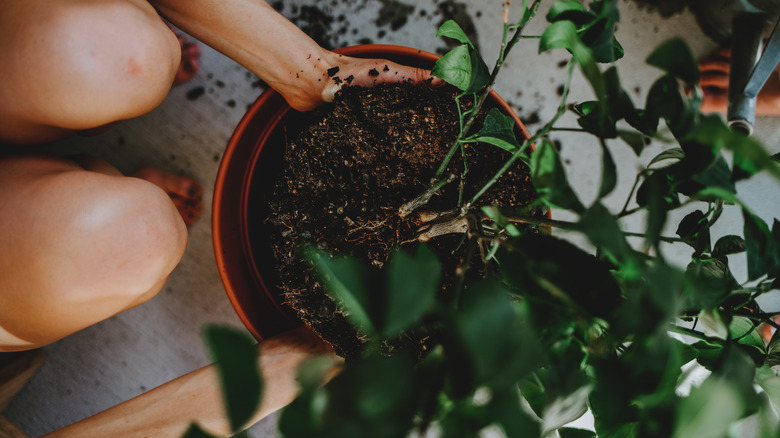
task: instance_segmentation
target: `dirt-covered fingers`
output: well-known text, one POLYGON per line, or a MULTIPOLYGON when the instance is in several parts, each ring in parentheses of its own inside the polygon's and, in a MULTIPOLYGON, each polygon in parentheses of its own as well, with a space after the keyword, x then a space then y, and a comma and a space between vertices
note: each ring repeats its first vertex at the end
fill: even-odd
POLYGON ((371 87, 383 83, 394 83, 401 82, 437 86, 445 84, 442 80, 431 76, 430 70, 408 66, 381 59, 360 59, 344 57, 341 65, 334 67, 328 71, 330 82, 322 94, 324 101, 332 101, 336 93, 344 86, 354 86, 371 87))

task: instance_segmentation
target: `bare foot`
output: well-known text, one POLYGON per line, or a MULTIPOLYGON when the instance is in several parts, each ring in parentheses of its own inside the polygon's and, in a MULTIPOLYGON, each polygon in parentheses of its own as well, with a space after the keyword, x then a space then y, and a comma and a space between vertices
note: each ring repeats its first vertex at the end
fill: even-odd
POLYGON ((203 190, 201 185, 191 178, 166 172, 147 166, 145 166, 129 176, 146 180, 160 187, 169 194, 181 216, 187 226, 192 225, 202 212, 202 202, 203 190))
POLYGON ((201 57, 202 53, 200 46, 169 24, 169 28, 173 31, 177 38, 181 47, 181 61, 173 82, 174 85, 183 83, 192 79, 199 69, 199 64, 198 59, 201 57))
MULTIPOLYGON (((707 113, 715 112, 726 114, 728 106, 728 91, 730 68, 730 60, 731 50, 723 48, 716 51, 711 55, 698 63, 701 73, 700 83, 703 93, 703 100, 701 106, 701 111, 707 113)), ((756 107, 756 116, 780 116, 780 74, 776 69, 759 92, 756 107)))

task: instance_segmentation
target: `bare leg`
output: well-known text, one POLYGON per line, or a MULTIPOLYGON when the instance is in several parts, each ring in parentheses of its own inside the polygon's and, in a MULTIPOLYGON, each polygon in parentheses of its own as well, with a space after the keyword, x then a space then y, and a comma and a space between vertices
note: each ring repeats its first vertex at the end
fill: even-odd
MULTIPOLYGON (((209 432, 226 437, 230 432, 216 370, 210 365, 197 370, 162 385, 114 407, 47 435, 46 438, 73 437, 136 437, 177 438, 182 436, 192 422, 196 422, 209 432)), ((263 396, 260 406, 249 422, 249 426, 293 401, 300 390, 296 372, 305 360, 315 355, 330 355, 333 365, 325 377, 326 381, 335 376, 342 362, 317 336, 307 329, 299 328, 266 340, 260 344, 259 363, 264 381, 263 396)))
MULTIPOLYGON (((162 171, 151 167, 145 166, 128 176, 145 180, 159 187, 167 193, 187 226, 192 225, 202 213, 202 202, 203 190, 201 185, 191 178, 162 171)), ((122 176, 121 172, 103 160, 90 156, 81 155, 69 157, 85 169, 116 176, 122 176)))
POLYGON ((28 156, 0 159, 0 305, 0 351, 24 350, 47 344, 148 300, 158 292, 181 257, 186 246, 187 232, 181 217, 167 194, 157 186, 141 179, 119 176, 115 169, 93 162, 89 171, 72 160, 40 156, 28 156))
POLYGON ((24 1, 0 0, 0 90, 0 142, 17 143, 40 143, 144 114, 157 106, 167 95, 180 62, 181 48, 175 36, 147 2, 138 0, 30 0, 24 1))
MULTIPOLYGON (((700 61, 701 79, 700 84, 703 91, 703 99, 701 107, 701 111, 706 113, 711 112, 726 113, 728 106, 728 90, 730 67, 730 49, 722 49, 715 52, 709 57, 700 61)), ((756 108, 756 116, 780 116, 780 74, 775 70, 762 89, 758 96, 756 108)))

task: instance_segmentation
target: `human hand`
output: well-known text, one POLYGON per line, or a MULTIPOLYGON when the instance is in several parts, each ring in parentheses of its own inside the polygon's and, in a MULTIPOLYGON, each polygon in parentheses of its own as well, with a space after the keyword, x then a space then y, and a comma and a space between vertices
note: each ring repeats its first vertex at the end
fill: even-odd
POLYGON ((331 71, 331 84, 323 90, 322 97, 325 102, 329 102, 333 100, 336 93, 344 86, 355 86, 370 87, 382 83, 402 82, 412 84, 441 85, 443 81, 432 76, 430 70, 401 65, 382 59, 369 59, 346 57, 339 57, 344 62, 331 71))
POLYGON ((408 66, 382 59, 368 58, 356 58, 332 53, 330 68, 318 79, 318 83, 325 83, 319 87, 315 86, 308 93, 295 96, 285 96, 292 107, 300 111, 308 111, 324 103, 333 101, 337 92, 344 86, 355 86, 370 87, 382 83, 390 83, 401 82, 413 84, 436 86, 443 85, 444 81, 431 75, 430 70, 408 66))

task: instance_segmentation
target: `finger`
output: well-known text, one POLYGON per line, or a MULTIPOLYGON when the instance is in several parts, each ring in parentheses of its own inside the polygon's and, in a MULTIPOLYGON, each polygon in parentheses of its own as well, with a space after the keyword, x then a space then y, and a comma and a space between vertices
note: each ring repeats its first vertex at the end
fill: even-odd
POLYGON ((351 86, 372 87, 382 83, 406 83, 422 85, 439 86, 444 84, 443 80, 431 76, 430 70, 402 65, 388 61, 375 59, 371 60, 360 59, 340 67, 338 72, 331 77, 331 84, 323 90, 322 97, 325 102, 332 101, 336 93, 344 86, 351 86))
POLYGON ((387 61, 378 60, 374 63, 373 68, 369 68, 365 73, 356 75, 352 85, 363 86, 369 87, 382 83, 388 83, 399 82, 415 84, 422 84, 439 85, 444 82, 432 76, 430 70, 407 66, 387 61))

